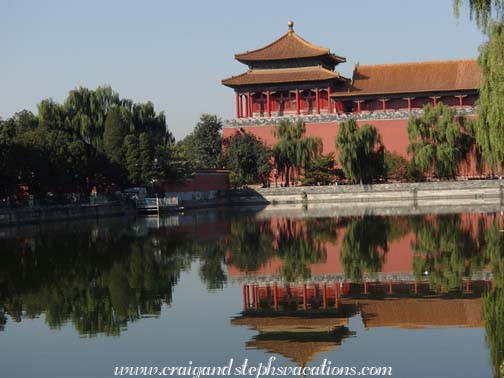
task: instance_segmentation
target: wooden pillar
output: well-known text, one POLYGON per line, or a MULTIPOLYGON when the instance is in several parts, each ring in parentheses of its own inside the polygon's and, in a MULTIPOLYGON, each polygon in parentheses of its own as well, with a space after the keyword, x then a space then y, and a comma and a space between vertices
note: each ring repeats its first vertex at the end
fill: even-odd
POLYGON ((334 305, 336 309, 337 308, 339 307, 340 286, 339 282, 338 284, 337 282, 334 287, 335 299, 334 305))
POLYGON ((250 92, 247 92, 245 95, 245 113, 246 111, 245 117, 249 118, 250 116, 250 92))
POLYGON ((256 300, 255 307, 257 311, 259 309, 260 301, 260 292, 259 285, 257 285, 255 286, 256 296, 256 300))
POLYGON ((364 281, 363 285, 364 293, 365 294, 367 295, 368 294, 368 290, 367 281, 364 281))
POLYGON ((386 105, 386 103, 387 99, 380 99, 380 100, 382 103, 382 111, 386 112, 385 111, 387 110, 386 105))
POLYGON ((320 114, 320 99, 319 88, 317 88, 316 91, 316 103, 317 113, 320 114))
POLYGON ((257 300, 256 295, 256 286, 254 283, 252 286, 252 303, 255 309, 257 300))
POLYGON ((296 89, 296 109, 297 115, 300 115, 300 96, 299 89, 296 89))
POLYGON ((393 291, 393 284, 391 279, 389 282, 389 295, 392 295, 393 291))
POLYGON ((459 106, 462 107, 463 105, 463 98, 467 96, 464 95, 460 95, 455 97, 458 97, 459 101, 459 106))
POLYGON ((323 285, 323 308, 326 309, 327 309, 327 286, 325 282, 323 285))
POLYGON ((430 98, 434 99, 433 100, 433 106, 436 107, 437 105, 437 98, 439 98, 439 96, 434 96, 430 98))
POLYGON ((242 95, 240 94, 238 94, 238 118, 242 118, 243 117, 242 102, 242 95))
POLYGON ((354 101, 357 105, 357 113, 360 113, 361 111, 361 106, 362 100, 356 100, 354 101))
POLYGON ((411 111, 411 97, 409 97, 407 98, 408 106, 408 111, 411 111))
POLYGON ((303 286, 303 309, 306 310, 307 308, 307 286, 305 283, 303 286))
POLYGON ((331 94, 331 87, 328 87, 327 91, 328 99, 328 113, 332 113, 332 109, 331 94))
POLYGON ((278 308, 278 289, 276 281, 274 284, 273 290, 274 290, 273 294, 274 302, 274 308, 277 312, 278 308))
POLYGON ((414 293, 415 295, 418 294, 418 285, 416 280, 415 279, 414 286, 414 293))
POLYGON ((244 284, 243 287, 243 309, 246 310, 248 309, 248 285, 244 284))
POLYGON ((470 293, 470 281, 468 278, 466 281, 466 293, 470 293))
POLYGON ((240 93, 236 92, 236 118, 240 118, 239 105, 239 94, 240 93))
POLYGON ((266 93, 267 105, 267 113, 268 117, 271 117, 271 95, 269 89, 266 93))

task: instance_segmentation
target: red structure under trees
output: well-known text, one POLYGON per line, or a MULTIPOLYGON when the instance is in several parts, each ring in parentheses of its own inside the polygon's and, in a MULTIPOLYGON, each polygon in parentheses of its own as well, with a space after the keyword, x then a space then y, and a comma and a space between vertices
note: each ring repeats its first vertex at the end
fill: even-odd
MULTIPOLYGON (((440 102, 457 108, 459 113, 471 116, 475 113, 474 108, 478 95, 481 73, 476 60, 459 60, 370 65, 356 65, 351 79, 342 76, 335 69, 338 64, 346 62, 346 58, 333 54, 329 49, 313 45, 296 34, 290 20, 287 33, 268 45, 258 49, 235 55, 235 59, 249 66, 248 72, 222 80, 223 85, 233 88, 235 93, 236 118, 225 123, 224 137, 230 136, 241 128, 258 136, 267 144, 274 145, 273 128, 281 117, 300 117, 306 122, 307 136, 320 136, 324 145, 324 153, 335 152, 334 140, 338 131, 338 122, 355 116, 359 125, 369 123, 378 129, 387 150, 407 157, 407 122, 409 117, 428 103, 436 105, 440 102)), ((465 175, 477 174, 472 164, 460 174, 465 175)))

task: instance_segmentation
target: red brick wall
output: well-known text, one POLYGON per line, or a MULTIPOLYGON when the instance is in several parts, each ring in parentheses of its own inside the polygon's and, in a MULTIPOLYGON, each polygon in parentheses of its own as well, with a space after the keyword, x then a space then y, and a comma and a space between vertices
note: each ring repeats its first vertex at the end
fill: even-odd
MULTIPOLYGON (((407 129, 408 119, 394 119, 392 120, 361 120, 357 121, 358 126, 368 123, 376 127, 381 135, 383 143, 388 151, 396 153, 408 159, 407 149, 408 141, 407 129)), ((330 123, 319 123, 315 124, 311 123, 306 124, 306 135, 321 138, 323 143, 323 153, 326 154, 333 152, 337 161, 338 155, 335 146, 335 141, 338 131, 338 125, 335 121, 330 123)), ((272 148, 276 141, 273 135, 274 126, 251 126, 242 128, 247 132, 251 132, 272 148)), ((461 166, 460 175, 465 176, 476 176, 477 174, 475 162, 471 160, 468 164, 464 162, 461 166)), ((238 128, 224 128, 223 136, 226 137, 233 135, 238 128)))

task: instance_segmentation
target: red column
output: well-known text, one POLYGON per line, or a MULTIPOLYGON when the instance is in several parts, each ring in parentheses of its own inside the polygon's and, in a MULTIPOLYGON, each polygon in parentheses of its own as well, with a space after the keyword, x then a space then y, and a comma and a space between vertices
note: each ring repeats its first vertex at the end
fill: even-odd
POLYGON ((328 113, 332 113, 332 108, 331 104, 332 106, 331 99, 331 89, 329 86, 327 90, 328 96, 328 113))
POLYGON ((248 307, 248 285, 243 285, 243 305, 245 311, 248 307))
POLYGON ((334 288, 335 294, 335 305, 334 303, 335 308, 338 308, 339 306, 339 302, 340 288, 340 284, 338 283, 336 283, 334 288))
POLYGON ((267 103, 267 111, 268 117, 271 117, 271 98, 269 89, 266 93, 267 103))
POLYGON ((250 117, 250 95, 248 91, 245 95, 245 117, 250 117))
POLYGON ((320 103, 319 88, 317 88, 316 91, 316 103, 317 113, 320 114, 320 103))
POLYGON ((459 101, 459 106, 462 107, 463 105, 463 97, 461 94, 459 97, 458 95, 459 101))
POLYGON ((386 101, 385 99, 381 99, 382 105, 382 111, 386 112, 384 111, 386 111, 386 101))
POLYGON ((408 111, 411 111, 411 97, 409 97, 407 98, 408 104, 408 111))
POLYGON ((368 294, 367 280, 366 282, 365 280, 363 285, 364 289, 364 294, 368 294))
POLYGON ((434 96, 433 99, 433 106, 436 107, 437 105, 437 96, 434 96))
POLYGON ((274 309, 277 310, 278 310, 278 290, 276 282, 274 285, 273 291, 274 289, 274 309))
POLYGON ((303 307, 305 311, 307 308, 307 286, 305 283, 303 286, 303 307))
POLYGON ((238 118, 242 118, 243 117, 242 100, 242 95, 240 94, 238 94, 238 118))
POLYGON ((256 285, 252 285, 252 302, 254 307, 256 307, 257 300, 256 295, 256 285))
POLYGON ((393 292, 393 287, 392 280, 390 280, 389 285, 389 294, 391 295, 393 292))
POLYGON ((466 293, 469 293, 470 291, 470 281, 468 278, 466 281, 466 293))
POLYGON ((361 102, 363 101, 359 100, 358 100, 354 102, 358 103, 357 104, 357 113, 360 113, 361 111, 361 102))
POLYGON ((416 280, 415 279, 414 286, 414 293, 417 294, 418 294, 418 285, 416 280))
POLYGON ((327 309, 327 286, 324 282, 323 287, 323 308, 326 309, 327 309))
POLYGON ((256 295, 256 299, 255 308, 258 309, 259 309, 260 299, 260 292, 259 285, 256 285, 255 287, 256 295))
POLYGON ((236 118, 240 118, 239 109, 239 95, 237 91, 236 93, 236 118))
POLYGON ((296 107, 297 115, 300 115, 300 102, 299 89, 296 89, 296 107))

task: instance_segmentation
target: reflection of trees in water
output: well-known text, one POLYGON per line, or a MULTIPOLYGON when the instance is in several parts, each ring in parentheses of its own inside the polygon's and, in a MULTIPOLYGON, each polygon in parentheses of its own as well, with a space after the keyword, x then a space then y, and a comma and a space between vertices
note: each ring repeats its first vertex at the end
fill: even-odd
POLYGON ((504 376, 502 369, 504 362, 504 244, 503 235, 500 231, 501 226, 495 221, 489 229, 485 236, 485 241, 484 254, 488 261, 494 277, 494 285, 493 289, 486 293, 484 299, 483 313, 486 333, 486 341, 489 347, 495 377, 504 376))
POLYGON ((398 218, 368 216, 364 217, 350 219, 346 227, 342 247, 340 259, 344 269, 345 276, 355 282, 359 282, 362 278, 364 272, 371 274, 381 271, 389 248, 389 242, 393 240, 402 238, 408 232, 408 228, 403 218, 398 218))
POLYGON ((463 226, 460 213, 433 217, 412 217, 409 222, 416 238, 412 243, 414 255, 413 271, 418 278, 422 277, 427 272, 431 285, 447 290, 458 287, 461 283, 463 278, 470 276, 473 272, 481 271, 485 263, 483 254, 479 252, 484 244, 485 226, 482 218, 478 221, 478 235, 473 235, 470 228, 463 226))
POLYGON ((231 225, 231 233, 227 246, 231 255, 231 260, 232 264, 242 271, 247 272, 253 272, 263 267, 274 254, 272 246, 273 242, 273 234, 271 228, 271 223, 268 221, 256 221, 248 219, 234 220, 231 225))
POLYGON ((212 291, 215 290, 222 289, 227 280, 227 276, 224 270, 226 249, 224 244, 220 241, 204 243, 193 243, 193 252, 200 258, 200 267, 199 274, 200 278, 206 285, 208 289, 212 291))
POLYGON ((231 234, 228 240, 227 247, 231 255, 228 262, 245 272, 253 272, 258 270, 262 267, 274 256, 278 256, 282 261, 282 278, 289 282, 310 277, 311 273, 309 264, 326 262, 326 242, 335 243, 337 236, 336 230, 339 224, 337 220, 332 218, 316 219, 303 219, 281 218, 274 221, 259 221, 241 218, 233 221, 231 225, 231 234))
POLYGON ((322 263, 326 261, 326 242, 335 243, 337 237, 336 228, 338 224, 335 219, 330 218, 320 219, 296 220, 286 218, 283 222, 279 222, 275 230, 275 249, 278 255, 282 260, 282 278, 288 282, 309 278, 311 275, 309 264, 322 263))
MULTIPOLYGON (((34 318, 44 312, 47 325, 56 329, 70 320, 81 335, 93 336, 99 333, 117 335, 127 322, 136 320, 145 315, 158 316, 163 303, 171 304, 173 286, 178 280, 181 269, 186 269, 191 261, 186 239, 176 236, 164 237, 156 234, 138 238, 131 237, 124 232, 127 228, 110 228, 95 239, 90 230, 67 232, 62 234, 40 237, 30 242, 16 241, 1 241, 0 268, 0 308, 15 321, 20 321, 24 318, 34 318)), ((0 310, 0 327, 6 321, 0 310)))

